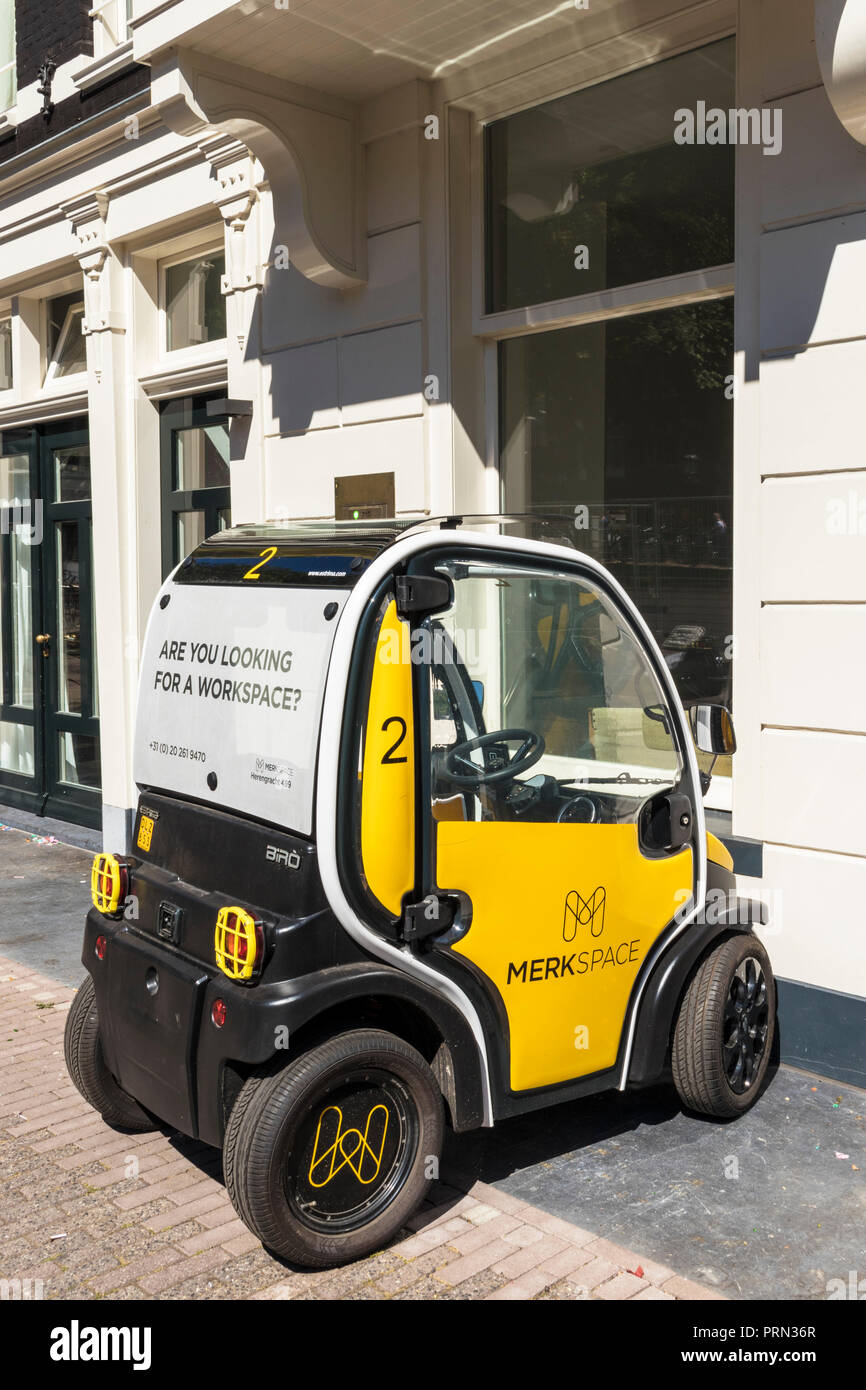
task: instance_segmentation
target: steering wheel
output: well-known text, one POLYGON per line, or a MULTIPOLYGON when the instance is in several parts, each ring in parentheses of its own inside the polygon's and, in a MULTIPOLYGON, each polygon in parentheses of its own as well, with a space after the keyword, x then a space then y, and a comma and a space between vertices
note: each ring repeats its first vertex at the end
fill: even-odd
POLYGON ((584 793, 573 797, 564 804, 556 817, 557 823, 563 824, 584 823, 596 823, 599 819, 599 812, 597 803, 593 797, 584 793))
POLYGON ((457 743, 447 751, 443 769, 444 774, 454 785, 469 788, 481 785, 500 783, 511 779, 535 765, 544 753, 544 740, 538 733, 522 728, 515 728, 489 732, 474 738, 457 743), (519 741, 520 746, 514 755, 507 755, 503 766, 496 768, 488 768, 486 758, 482 767, 472 761, 471 753, 495 746, 519 741))

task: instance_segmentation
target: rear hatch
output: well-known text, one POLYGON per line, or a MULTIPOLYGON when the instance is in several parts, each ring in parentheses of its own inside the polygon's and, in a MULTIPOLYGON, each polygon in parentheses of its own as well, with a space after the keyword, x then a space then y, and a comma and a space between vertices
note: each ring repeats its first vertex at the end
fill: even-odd
POLYGON ((296 554, 297 548, 258 544, 232 547, 202 547, 165 583, 150 615, 142 660, 134 751, 134 776, 139 786, 195 800, 311 837, 313 828, 315 775, 325 681, 336 627, 352 584, 368 561, 355 555, 296 554))

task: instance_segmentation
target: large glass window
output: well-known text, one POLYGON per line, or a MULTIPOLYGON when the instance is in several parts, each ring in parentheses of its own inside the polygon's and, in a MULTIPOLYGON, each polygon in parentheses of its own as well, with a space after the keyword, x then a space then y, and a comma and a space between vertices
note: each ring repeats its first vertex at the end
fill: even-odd
POLYGON ((534 509, 568 516, 576 545, 608 566, 637 603, 661 644, 684 702, 730 701, 732 588, 732 406, 729 398, 733 351, 733 300, 723 299, 510 340, 500 344, 500 438, 506 508, 514 511, 534 509))
POLYGON ((15 28, 15 0, 0 0, 0 113, 7 111, 16 102, 16 51, 15 28))
POLYGON ((720 144, 676 144, 676 111, 697 109, 698 102, 727 111, 735 104, 735 40, 726 39, 582 90, 491 124, 487 130, 487 311, 493 312, 724 264, 734 260, 734 147, 720 144))
MULTIPOLYGON (((708 142, 699 113, 735 107, 735 42, 732 37, 648 66, 491 124, 486 133, 487 245, 487 312, 561 301, 559 319, 545 331, 503 337, 499 345, 499 450, 505 510, 547 512, 566 518, 576 544, 610 568, 637 603, 658 639, 683 701, 731 703, 732 652, 733 298, 729 268, 734 256, 734 145, 708 142), (611 287, 619 290, 615 307, 579 298, 611 287), (684 112, 694 113, 695 143, 680 143, 684 112), (647 283, 658 308, 645 313, 647 283)), ((505 322, 502 333, 515 334, 514 320, 505 322)), ((722 806, 730 793, 716 784, 722 806)))
POLYGON ((166 267, 165 277, 166 349, 172 351, 224 338, 226 334, 226 307, 221 288, 221 280, 225 270, 225 254, 215 251, 166 267))

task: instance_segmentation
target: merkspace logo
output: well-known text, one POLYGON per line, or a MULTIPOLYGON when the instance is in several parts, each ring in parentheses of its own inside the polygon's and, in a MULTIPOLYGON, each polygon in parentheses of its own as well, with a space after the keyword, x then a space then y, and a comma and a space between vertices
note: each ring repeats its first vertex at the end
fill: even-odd
POLYGON ((55 1361, 131 1362, 135 1371, 150 1369, 152 1332, 150 1327, 109 1327, 81 1326, 78 1320, 73 1319, 68 1327, 55 1327, 51 1333, 50 1358, 55 1361))

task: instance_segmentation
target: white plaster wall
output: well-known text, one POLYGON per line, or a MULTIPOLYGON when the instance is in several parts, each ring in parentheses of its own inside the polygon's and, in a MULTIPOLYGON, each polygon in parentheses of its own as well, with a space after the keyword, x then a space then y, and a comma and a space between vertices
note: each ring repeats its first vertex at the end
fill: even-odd
POLYGON ((768 938, 776 972, 785 977, 857 994, 866 994, 864 891, 866 887, 866 834, 861 808, 866 762, 866 450, 864 435, 866 347, 866 150, 848 136, 830 107, 815 59, 812 0, 747 0, 739 6, 740 104, 777 104, 783 111, 783 151, 776 159, 739 151, 738 338, 743 385, 739 400, 734 490, 741 500, 735 550, 735 705, 740 744, 734 792, 734 830, 764 840, 764 888, 782 916, 768 938))
MULTIPOLYGON (((340 291, 313 285, 291 267, 279 268, 280 227, 274 226, 270 263, 262 305, 264 364, 266 506, 268 514, 296 518, 333 516, 335 476, 394 471, 396 512, 419 513, 431 510, 430 434, 425 379, 429 370, 437 373, 440 400, 448 391, 447 373, 428 366, 431 334, 436 332, 441 309, 430 311, 427 300, 429 242, 436 232, 424 224, 425 184, 431 172, 421 121, 430 100, 423 84, 411 83, 369 104, 362 121, 366 164, 368 281, 356 290, 340 291)), ((274 216, 269 199, 264 218, 274 216)), ((441 468, 451 472, 447 455, 441 468)))
POLYGON ((862 939, 866 925, 863 904, 866 899, 866 861, 858 857, 767 844, 764 851, 762 880, 738 880, 742 891, 751 890, 752 896, 764 896, 771 910, 771 924, 760 932, 768 949, 776 975, 856 996, 866 997, 866 951, 852 949, 852 943, 862 939))

